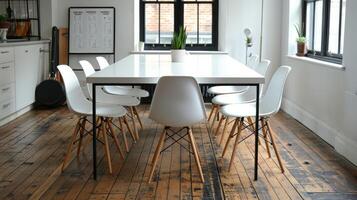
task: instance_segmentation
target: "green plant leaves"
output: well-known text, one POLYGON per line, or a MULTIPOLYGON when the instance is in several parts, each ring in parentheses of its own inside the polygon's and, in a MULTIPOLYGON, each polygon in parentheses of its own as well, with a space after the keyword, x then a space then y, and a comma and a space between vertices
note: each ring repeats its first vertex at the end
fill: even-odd
POLYGON ((186 29, 181 26, 178 33, 176 31, 173 35, 173 38, 171 44, 171 48, 174 49, 185 49, 186 45, 187 36, 186 29))

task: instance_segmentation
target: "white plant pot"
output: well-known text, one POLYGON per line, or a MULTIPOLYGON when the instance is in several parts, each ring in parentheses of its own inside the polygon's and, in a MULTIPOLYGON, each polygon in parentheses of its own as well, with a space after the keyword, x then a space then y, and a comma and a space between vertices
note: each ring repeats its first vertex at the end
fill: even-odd
POLYGON ((6 38, 8 30, 7 28, 1 28, 0 31, 0 41, 6 41, 7 40, 7 36, 6 38))
POLYGON ((186 58, 186 50, 184 49, 181 49, 177 50, 171 50, 171 54, 172 62, 184 62, 186 58))

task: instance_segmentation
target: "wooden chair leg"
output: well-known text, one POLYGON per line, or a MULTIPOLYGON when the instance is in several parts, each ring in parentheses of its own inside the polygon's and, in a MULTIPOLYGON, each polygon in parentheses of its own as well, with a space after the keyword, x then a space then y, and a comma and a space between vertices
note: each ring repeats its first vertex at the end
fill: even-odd
POLYGON ((212 131, 214 129, 214 125, 216 120, 219 113, 220 108, 218 104, 216 107, 216 108, 212 122, 211 127, 212 131))
POLYGON ((157 162, 161 152, 162 147, 163 147, 166 134, 166 127, 165 127, 161 134, 158 144, 156 148, 154 156, 152 162, 152 168, 150 172, 148 183, 151 183, 152 178, 154 173, 157 162))
POLYGON ((86 122, 86 118, 85 117, 82 121, 80 131, 80 138, 77 149, 77 157, 81 156, 80 155, 81 147, 83 139, 83 135, 85 130, 85 126, 87 121, 86 122))
POLYGON ((136 125, 135 121, 135 117, 133 109, 133 107, 129 107, 129 111, 132 118, 132 122, 134 133, 136 140, 139 140, 139 136, 136 125))
POLYGON ((141 128, 142 131, 143 129, 143 125, 140 117, 136 107, 133 107, 133 109, 134 113, 138 120, 139 124, 141 128))
POLYGON ((214 104, 212 104, 212 108, 209 115, 208 121, 209 123, 211 119, 216 108, 216 105, 214 104))
POLYGON ((238 132, 236 136, 235 144, 234 145, 232 154, 229 166, 229 170, 228 171, 230 172, 233 165, 235 156, 236 156, 237 148, 237 147, 239 143, 239 137, 241 133, 243 125, 244 124, 243 121, 241 121, 238 127, 238 132))
POLYGON ((273 132, 270 125, 269 121, 266 121, 267 127, 268 127, 268 131, 273 147, 274 150, 277 158, 278 160, 279 165, 281 169, 281 172, 284 173, 284 167, 283 167, 281 159, 276 146, 273 136, 273 132))
POLYGON ((200 175, 200 180, 201 178, 202 183, 204 183, 204 178, 202 169, 200 161, 199 155, 196 144, 191 128, 189 128, 189 136, 190 140, 194 155, 197 167, 200 175))
MULTIPOLYGON (((255 124, 252 118, 253 117, 247 117, 247 120, 252 130, 255 132, 255 124)), ((258 140, 258 144, 261 145, 261 142, 259 137, 258 140)))
POLYGON ((136 142, 136 138, 134 134, 130 128, 129 124, 125 116, 123 118, 124 123, 126 126, 134 142, 135 144, 136 142))
POLYGON ((264 137, 267 153, 269 158, 271 158, 271 156, 269 144, 267 140, 268 139, 267 136, 267 131, 265 119, 262 118, 261 121, 262 130, 263 134, 263 139, 264 137))
POLYGON ((104 125, 105 127, 105 124, 103 120, 102 121, 102 126, 100 127, 100 131, 103 137, 104 141, 104 149, 106 157, 108 163, 109 173, 112 174, 111 156, 110 154, 108 138, 107 137, 106 131, 104 125))
POLYGON ((220 127, 221 127, 223 122, 225 118, 226 117, 222 116, 219 122, 214 135, 217 136, 219 132, 220 127))
POLYGON ((117 148, 122 159, 124 160, 124 154, 121 149, 120 146, 119 141, 115 133, 110 121, 107 121, 107 127, 109 130, 109 132, 113 139, 115 143, 116 147, 117 148))
POLYGON ((229 122, 229 118, 227 116, 226 119, 223 130, 221 136, 219 144, 222 145, 225 133, 229 122))
POLYGON ((222 158, 223 158, 226 152, 230 141, 233 137, 234 133, 236 129, 236 128, 240 122, 240 118, 236 118, 233 126, 230 133, 226 143, 222 154, 222 158))
POLYGON ((80 129, 80 127, 81 119, 79 119, 77 123, 71 138, 70 142, 68 146, 67 151, 64 158, 61 171, 63 172, 66 166, 67 162, 71 155, 73 144, 75 141, 78 133, 80 129))
POLYGON ((122 118, 117 119, 119 120, 119 126, 121 130, 121 134, 122 133, 125 146, 126 151, 127 153, 129 152, 129 148, 126 135, 123 124, 122 123, 122 118))

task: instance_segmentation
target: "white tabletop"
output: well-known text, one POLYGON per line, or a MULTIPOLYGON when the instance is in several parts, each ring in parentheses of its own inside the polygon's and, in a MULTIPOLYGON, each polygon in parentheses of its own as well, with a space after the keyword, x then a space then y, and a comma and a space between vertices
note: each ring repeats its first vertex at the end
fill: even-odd
POLYGON ((156 84, 161 76, 190 76, 195 77, 199 84, 260 84, 265 82, 264 77, 248 67, 227 55, 188 55, 185 61, 186 62, 178 63, 171 62, 171 55, 131 55, 111 65, 105 69, 92 75, 86 79, 89 83, 112 84, 156 84))

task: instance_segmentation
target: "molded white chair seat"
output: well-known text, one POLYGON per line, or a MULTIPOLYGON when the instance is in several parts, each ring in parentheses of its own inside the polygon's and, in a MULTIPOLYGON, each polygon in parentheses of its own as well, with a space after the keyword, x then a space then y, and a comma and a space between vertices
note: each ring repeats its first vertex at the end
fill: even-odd
POLYGON ((210 94, 219 95, 225 94, 240 93, 244 92, 248 90, 248 87, 246 86, 215 86, 210 88, 209 88, 207 92, 210 94))
MULTIPOLYGON (((96 88, 96 101, 102 103, 114 104, 118 104, 124 106, 137 106, 141 103, 140 102, 137 98, 130 96, 122 96, 105 93, 101 87, 96 88)), ((83 60, 79 62, 83 69, 85 76, 88 77, 93 74, 95 73, 94 67, 87 61, 83 60)), ((91 98, 92 98, 92 84, 87 84, 87 88, 91 98)))
MULTIPOLYGON (((135 97, 140 98, 148 97, 150 93, 145 90, 137 88, 132 88, 129 86, 104 86, 103 88, 106 93, 117 95, 122 95, 135 97)), ((106 58, 104 57, 96 57, 98 63, 101 70, 102 70, 109 66, 110 65, 106 58)))
POLYGON ((158 123, 161 124, 172 127, 177 127, 190 126, 206 121, 206 114, 202 96, 200 89, 195 79, 191 77, 180 77, 176 76, 174 77, 164 77, 160 78, 155 91, 151 106, 149 117, 158 123))
POLYGON ((254 102, 256 99, 256 93, 254 87, 251 87, 254 89, 249 89, 245 92, 236 94, 231 94, 219 95, 215 96, 212 100, 212 103, 218 105, 225 105, 232 104, 245 103, 254 102))
MULTIPOLYGON (((251 102, 255 102, 256 100, 256 88, 254 87, 248 87, 248 90, 244 92, 240 93, 230 94, 219 95, 215 96, 212 100, 212 103, 216 105, 222 105, 235 104, 251 102)), ((264 60, 255 67, 255 71, 262 75, 262 76, 266 77, 267 71, 269 70, 270 66, 270 61, 264 60)), ((264 88, 264 84, 262 84, 260 90, 260 98, 263 93, 264 88)))
POLYGON ((122 86, 104 86, 104 88, 103 88, 106 93, 117 95, 129 96, 141 98, 148 97, 150 93, 145 90, 136 88, 126 88, 122 86))

